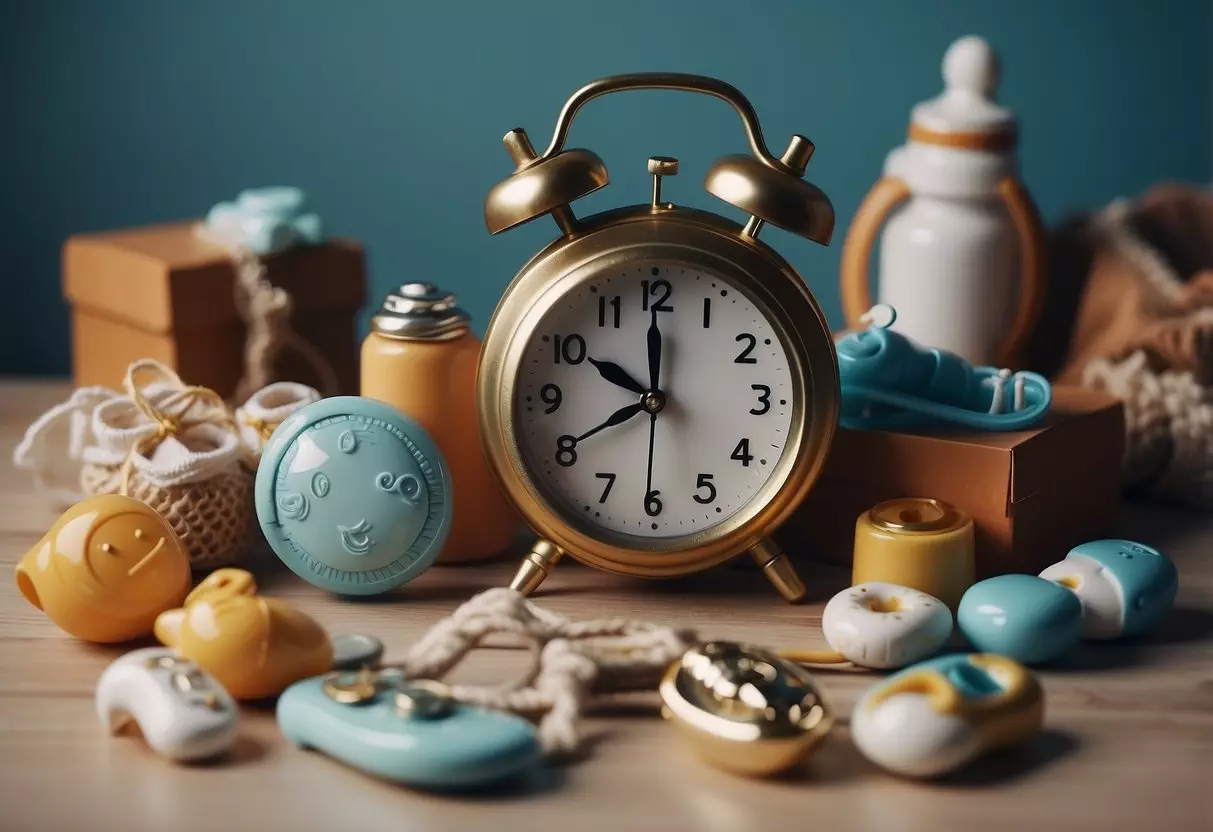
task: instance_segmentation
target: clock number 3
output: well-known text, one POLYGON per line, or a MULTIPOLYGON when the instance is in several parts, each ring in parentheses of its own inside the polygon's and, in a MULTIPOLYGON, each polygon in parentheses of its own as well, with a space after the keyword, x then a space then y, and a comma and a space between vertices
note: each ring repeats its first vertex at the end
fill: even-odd
POLYGON ((752 390, 758 393, 758 400, 757 405, 749 410, 749 413, 753 415, 763 415, 770 411, 771 407, 770 399, 771 389, 769 386, 758 384, 751 384, 752 390))

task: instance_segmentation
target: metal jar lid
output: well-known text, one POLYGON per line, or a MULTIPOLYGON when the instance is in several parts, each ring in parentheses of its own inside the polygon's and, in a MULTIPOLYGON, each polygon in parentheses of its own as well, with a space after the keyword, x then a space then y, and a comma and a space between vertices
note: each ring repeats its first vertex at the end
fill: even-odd
POLYGON ((887 531, 904 532, 941 532, 958 528, 968 521, 968 517, 944 501, 928 498, 899 498, 880 503, 869 510, 869 518, 876 527, 887 531))
POLYGON ((441 290, 431 283, 406 283, 386 297, 381 310, 371 317, 371 325, 374 331, 387 337, 423 340, 443 340, 458 337, 467 332, 470 318, 458 305, 455 295, 441 290))

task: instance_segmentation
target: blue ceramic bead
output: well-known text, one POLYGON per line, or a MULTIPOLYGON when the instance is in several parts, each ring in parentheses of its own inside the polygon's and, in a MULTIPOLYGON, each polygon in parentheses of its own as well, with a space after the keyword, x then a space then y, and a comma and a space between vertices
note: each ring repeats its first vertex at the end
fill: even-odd
POLYGON ((428 434, 408 417, 387 404, 360 397, 336 397, 315 402, 294 413, 274 431, 261 458, 256 478, 255 503, 262 530, 274 551, 292 571, 309 582, 333 592, 352 595, 383 593, 416 577, 432 564, 447 536, 451 517, 450 478, 443 458, 428 434))
POLYGON ((1043 571, 1041 577, 1067 587, 1077 595, 1084 609, 1084 636, 1093 639, 1106 639, 1140 634, 1153 629, 1172 607, 1178 588, 1178 572, 1169 558, 1152 548, 1129 540, 1108 539, 1084 543, 1070 551, 1065 559, 1043 571))
POLYGON ((450 704, 445 712, 430 716, 406 716, 397 711, 392 688, 383 689, 370 701, 357 704, 341 704, 325 694, 320 677, 292 684, 280 697, 276 710, 278 725, 286 737, 303 747, 315 749, 377 777, 410 786, 433 789, 463 789, 491 783, 525 770, 541 758, 533 726, 513 714, 460 704, 450 704))
POLYGON ((1026 664, 1036 664, 1049 661, 1072 649, 1080 639, 1083 619, 1082 606, 1072 592, 1052 582, 1033 575, 1013 574, 986 579, 969 588, 961 599, 957 615, 957 625, 975 649, 985 652, 1003 654, 1026 664))

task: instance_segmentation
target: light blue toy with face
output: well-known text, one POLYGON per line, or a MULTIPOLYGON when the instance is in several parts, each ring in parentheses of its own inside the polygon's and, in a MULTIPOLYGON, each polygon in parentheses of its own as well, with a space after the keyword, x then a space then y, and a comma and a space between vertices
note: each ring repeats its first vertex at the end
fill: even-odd
POLYGON ((292 187, 267 187, 242 191, 234 202, 221 202, 211 208, 206 219, 206 229, 225 242, 236 244, 258 255, 273 254, 301 244, 316 244, 323 240, 320 217, 314 213, 305 211, 305 196, 302 190, 292 187))
POLYGON ((336 397, 315 402, 294 413, 275 430, 264 450, 257 473, 255 499, 258 518, 270 546, 294 573, 317 586, 342 594, 363 595, 383 593, 421 574, 432 564, 447 536, 451 515, 450 478, 439 450, 421 427, 390 405, 360 397, 336 397))
POLYGON ((541 758, 534 728, 529 722, 512 714, 451 702, 441 696, 441 687, 425 683, 389 682, 387 675, 346 673, 304 680, 285 690, 276 706, 277 723, 285 736, 302 747, 315 749, 379 778, 415 787, 439 790, 460 790, 486 785, 527 770, 541 758))
POLYGON ((1141 634, 1153 629, 1171 610, 1178 588, 1178 572, 1170 559, 1155 549, 1129 540, 1108 539, 1084 543, 1070 551, 1066 558, 1041 572, 1040 576, 1072 591, 1081 603, 1084 614, 1083 636, 1088 639, 1101 640, 1141 634))
POLYGON ((881 303, 867 314, 872 323, 867 330, 847 334, 836 343, 841 391, 840 425, 849 429, 896 430, 935 425, 955 425, 983 431, 1023 430, 1041 422, 1051 407, 1051 385, 1039 374, 1027 372, 1012 373, 992 367, 975 367, 957 355, 943 350, 922 347, 891 328, 896 319, 896 310, 881 303))
POLYGON ((957 625, 970 643, 979 651, 1004 655, 1029 665, 1051 661, 1072 649, 1080 640, 1083 623, 1082 605, 1073 593, 1057 584, 1033 575, 1010 574, 987 579, 971 586, 962 598, 957 611, 957 625))

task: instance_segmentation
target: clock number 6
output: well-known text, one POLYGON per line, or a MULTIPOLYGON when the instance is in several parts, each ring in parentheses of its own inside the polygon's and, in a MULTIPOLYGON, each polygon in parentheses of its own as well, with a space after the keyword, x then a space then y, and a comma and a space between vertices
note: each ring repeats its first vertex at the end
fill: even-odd
POLYGON ((752 384, 751 389, 759 394, 758 401, 758 406, 762 409, 756 408, 750 408, 749 413, 753 415, 762 415, 770 411, 771 407, 770 399, 771 391, 769 386, 758 384, 752 384))
POLYGON ((653 490, 646 494, 644 507, 647 516, 654 517, 660 514, 663 508, 663 504, 659 498, 660 490, 653 490))
POLYGON ((693 499, 698 503, 705 505, 713 503, 717 496, 717 491, 714 485, 711 481, 715 475, 709 474, 699 473, 696 487, 701 490, 706 488, 708 492, 706 497, 699 494, 693 495, 693 499))

